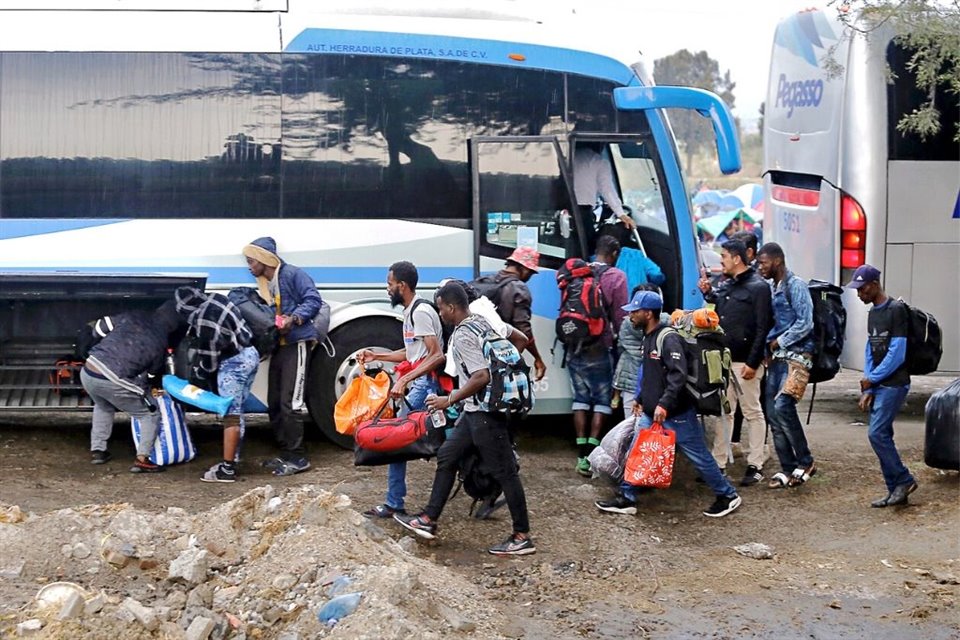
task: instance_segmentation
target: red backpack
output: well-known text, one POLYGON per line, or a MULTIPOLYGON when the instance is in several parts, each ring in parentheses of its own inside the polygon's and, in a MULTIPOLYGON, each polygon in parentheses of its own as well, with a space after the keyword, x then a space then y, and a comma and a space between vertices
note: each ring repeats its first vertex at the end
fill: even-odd
POLYGON ((604 335, 608 321, 600 286, 600 276, 609 266, 605 265, 590 264, 579 258, 569 258, 557 272, 557 281, 561 298, 559 313, 556 322, 556 337, 564 346, 567 354, 576 354, 585 346, 595 343, 604 335))

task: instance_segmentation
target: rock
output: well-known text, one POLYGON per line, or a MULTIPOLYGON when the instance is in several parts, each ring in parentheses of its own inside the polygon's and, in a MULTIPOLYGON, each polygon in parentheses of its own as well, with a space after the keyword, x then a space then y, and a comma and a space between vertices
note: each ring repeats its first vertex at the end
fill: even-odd
POLYGON ((214 629, 215 624, 212 619, 201 616, 197 616, 192 621, 186 631, 185 640, 206 640, 214 629))
POLYGON ((75 591, 69 595, 62 605, 57 617, 58 620, 63 621, 79 617, 84 613, 85 605, 85 601, 83 597, 80 593, 75 591))
POLYGON ((417 543, 415 539, 411 536, 405 536, 397 543, 400 548, 404 551, 409 554, 415 554, 417 547, 417 543))
POLYGON ((159 566, 159 562, 155 559, 151 558, 141 558, 138 563, 140 570, 145 571, 153 570, 159 566))
POLYGON ((277 636, 277 640, 300 640, 300 636, 298 632, 294 631, 286 631, 277 636))
POLYGON ((282 505, 282 499, 278 496, 274 496, 267 500, 264 506, 264 512, 268 514, 272 514, 279 510, 282 505))
POLYGON ((103 608, 105 604, 105 598, 103 594, 99 593, 87 601, 84 606, 84 613, 87 615, 92 615, 100 612, 103 608))
POLYGON ((299 576, 297 583, 301 585, 306 585, 314 582, 316 578, 316 569, 308 569, 299 576))
POLYGON ((297 584, 297 580, 295 576, 288 574, 280 574, 273 579, 272 584, 274 587, 283 591, 287 591, 297 584))
POLYGON ((116 550, 110 549, 104 556, 105 560, 111 565, 117 568, 123 568, 129 563, 129 557, 116 550))
POLYGON ((178 507, 168 507, 166 513, 171 516, 178 517, 187 517, 188 513, 185 509, 178 507))
POLYGON ((206 580, 210 562, 210 553, 204 549, 203 550, 193 547, 185 550, 169 565, 168 577, 172 579, 177 578, 181 578, 189 584, 197 584, 206 580))
POLYGON ((42 621, 38 619, 30 619, 16 625, 16 632, 18 636, 27 636, 41 630, 43 625, 42 621))
POLYGON ((262 613, 263 620, 268 625, 272 625, 280 619, 283 614, 283 610, 278 607, 273 606, 269 608, 262 613))
POLYGON ((215 540, 211 540, 206 542, 204 546, 211 553, 216 556, 221 557, 224 555, 227 549, 226 546, 215 540))
POLYGON ((188 597, 184 592, 177 590, 169 592, 165 600, 166 605, 175 610, 182 610, 187 604, 188 597))
POLYGON ((85 559, 89 557, 92 552, 89 546, 81 542, 79 542, 72 547, 71 552, 72 557, 78 559, 85 559))
POLYGON ((198 607, 211 608, 213 601, 213 589, 211 585, 205 584, 201 584, 191 590, 187 596, 186 603, 186 607, 198 607))
POLYGON ((228 606, 241 592, 242 588, 238 586, 233 586, 217 590, 213 593, 212 604, 214 610, 225 610, 228 606))
POLYGON ((441 602, 430 600, 427 605, 427 610, 435 615, 438 615, 447 621, 447 622, 455 631, 467 633, 476 630, 476 623, 467 619, 459 612, 441 602))
POLYGON ((129 543, 124 543, 120 549, 120 553, 121 553, 129 558, 133 558, 137 557, 137 552, 136 548, 133 544, 129 543))
POLYGON ((516 620, 510 620, 501 628, 501 634, 509 638, 523 638, 525 635, 525 629, 522 623, 516 620))
POLYGON ((738 554, 755 559, 774 559, 775 549, 768 545, 754 542, 735 546, 733 548, 738 554))
POLYGON ((25 567, 25 561, 21 560, 19 563, 12 566, 0 569, 0 578, 7 579, 15 579, 21 577, 22 574, 25 567))
POLYGON ((149 631, 155 631, 160 624, 153 609, 145 606, 136 600, 128 597, 121 605, 121 608, 133 614, 134 618, 138 621, 149 631))

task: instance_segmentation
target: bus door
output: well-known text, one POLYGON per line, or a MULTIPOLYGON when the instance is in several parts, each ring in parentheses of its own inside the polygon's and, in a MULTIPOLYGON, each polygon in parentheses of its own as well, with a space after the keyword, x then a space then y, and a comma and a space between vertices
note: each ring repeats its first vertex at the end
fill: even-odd
MULTIPOLYGON (((569 410, 569 384, 565 370, 560 368, 562 353, 560 345, 556 345, 555 353, 551 357, 551 347, 554 343, 554 326, 559 306, 559 292, 556 285, 556 271, 564 261, 571 238, 566 227, 568 222, 578 226, 577 216, 568 216, 576 207, 567 163, 559 139, 554 136, 486 136, 470 139, 470 154, 474 240, 474 269, 477 274, 495 273, 504 267, 504 260, 518 247, 532 247, 540 253, 540 271, 527 282, 533 298, 533 329, 539 349, 547 365, 547 376, 534 385, 537 413, 561 413, 569 410)), ((582 228, 578 228, 577 238, 583 238, 582 228)))

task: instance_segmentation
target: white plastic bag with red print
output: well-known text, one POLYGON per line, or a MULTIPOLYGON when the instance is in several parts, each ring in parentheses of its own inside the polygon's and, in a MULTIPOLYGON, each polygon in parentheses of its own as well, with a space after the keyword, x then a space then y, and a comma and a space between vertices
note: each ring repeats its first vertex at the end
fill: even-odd
POLYGON ((661 423, 654 423, 649 429, 640 429, 633 446, 628 454, 625 467, 624 481, 632 486, 662 488, 668 488, 671 484, 674 464, 676 435, 672 430, 665 430, 661 423))

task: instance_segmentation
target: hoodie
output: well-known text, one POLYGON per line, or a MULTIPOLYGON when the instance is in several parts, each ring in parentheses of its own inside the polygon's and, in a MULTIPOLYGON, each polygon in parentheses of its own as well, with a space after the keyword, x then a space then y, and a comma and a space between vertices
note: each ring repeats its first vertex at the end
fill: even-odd
POLYGON ((130 382, 141 388, 145 387, 142 375, 161 370, 170 334, 180 326, 182 322, 176 310, 174 301, 169 300, 154 311, 134 311, 113 316, 114 329, 90 349, 88 359, 102 372, 108 372, 122 380, 130 382))
POLYGON ((180 287, 175 291, 176 309, 181 318, 189 325, 191 334, 197 338, 195 346, 197 361, 190 364, 195 368, 191 373, 196 377, 202 379, 213 379, 218 369, 220 361, 235 355, 253 342, 253 336, 235 305, 224 295, 216 293, 207 294, 193 287, 180 287))

